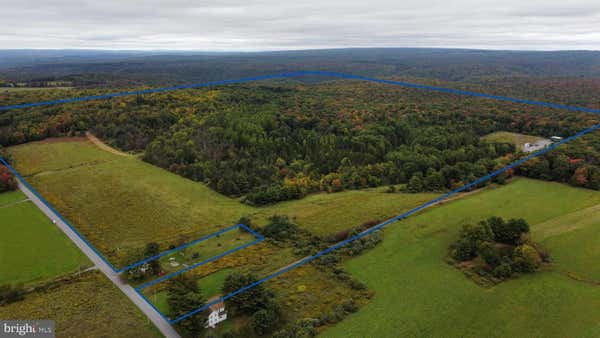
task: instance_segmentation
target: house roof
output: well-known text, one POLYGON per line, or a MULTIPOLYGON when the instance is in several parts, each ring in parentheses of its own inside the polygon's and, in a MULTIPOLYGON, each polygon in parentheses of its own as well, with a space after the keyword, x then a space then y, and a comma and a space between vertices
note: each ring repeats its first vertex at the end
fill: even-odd
MULTIPOLYGON (((208 307, 212 311, 217 311, 220 309, 225 307, 224 302, 220 301, 208 307)), ((207 300, 207 303, 210 303, 220 298, 220 294, 216 296, 212 297, 207 300)))

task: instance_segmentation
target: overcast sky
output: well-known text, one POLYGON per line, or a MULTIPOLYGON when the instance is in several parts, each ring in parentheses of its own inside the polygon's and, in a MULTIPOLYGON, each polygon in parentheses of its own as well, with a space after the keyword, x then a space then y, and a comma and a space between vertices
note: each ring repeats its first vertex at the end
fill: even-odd
POLYGON ((0 0, 0 48, 64 48, 235 51, 278 50, 341 47, 454 47, 471 48, 553 50, 560 49, 585 49, 600 50, 600 0, 434 0, 404 1, 364 0, 355 2, 347 0, 264 0, 260 1, 244 0, 195 1, 173 0, 156 1, 106 0, 31 0, 0 0))

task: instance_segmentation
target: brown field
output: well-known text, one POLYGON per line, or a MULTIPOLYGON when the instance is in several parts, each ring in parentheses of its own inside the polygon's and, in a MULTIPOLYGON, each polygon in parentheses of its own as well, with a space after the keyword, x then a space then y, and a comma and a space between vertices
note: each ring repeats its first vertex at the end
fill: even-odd
POLYGON ((25 300, 0 307, 0 319, 50 319, 56 322, 56 337, 160 337, 161 335, 137 308, 107 279, 99 271, 91 271, 80 276, 69 282, 54 287, 46 291, 36 292, 28 294, 25 300))

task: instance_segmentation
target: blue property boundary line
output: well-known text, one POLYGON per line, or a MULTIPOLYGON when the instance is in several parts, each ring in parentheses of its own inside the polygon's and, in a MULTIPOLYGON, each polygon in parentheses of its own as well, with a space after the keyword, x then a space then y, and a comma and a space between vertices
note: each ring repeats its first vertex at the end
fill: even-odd
POLYGON ((137 267, 142 265, 146 263, 160 258, 166 255, 183 250, 184 249, 195 244, 199 243, 233 230, 241 228, 250 233, 254 236, 261 241, 265 239, 263 236, 252 230, 243 224, 238 224, 226 228, 185 244, 169 250, 165 251, 132 264, 118 270, 117 272, 123 272, 137 267))
POLYGON ((70 222, 66 219, 48 202, 40 195, 38 191, 29 184, 1 155, 0 157, 0 162, 10 170, 21 182, 23 184, 49 209, 63 222, 92 250, 110 267, 113 271, 118 272, 118 270, 96 249, 89 241, 85 239, 77 229, 72 226, 70 222))
POLYGON ((171 324, 174 324, 189 317, 204 311, 213 305, 226 300, 257 286, 277 277, 289 271, 314 260, 359 239, 369 235, 379 230, 388 225, 406 218, 422 210, 465 190, 467 190, 475 186, 518 166, 531 159, 542 155, 564 144, 594 131, 600 129, 600 124, 595 125, 580 132, 561 141, 529 155, 506 166, 450 192, 429 201, 419 206, 404 213, 379 224, 363 232, 336 244, 311 256, 305 258, 240 289, 224 296, 186 314, 172 320, 168 319, 171 324))
MULTIPOLYGON (((10 165, 7 160, 0 155, 0 162, 5 166, 49 209, 63 222, 89 247, 116 273, 120 273, 142 265, 148 262, 164 256, 184 249, 190 246, 217 236, 226 232, 239 228, 243 229, 257 238, 256 240, 247 244, 226 252, 228 254, 232 253, 238 250, 263 241, 264 237, 259 233, 242 224, 237 224, 205 236, 193 241, 155 255, 134 263, 122 268, 118 269, 98 250, 65 218, 47 201, 41 195, 41 194, 22 177, 15 168, 10 165)), ((213 261, 226 255, 221 253, 220 255, 207 259, 205 263, 213 261)), ((192 266, 196 267, 203 264, 195 264, 192 266)))
POLYGON ((251 242, 241 246, 227 251, 221 254, 197 263, 186 268, 170 274, 164 276, 155 280, 153 280, 133 289, 148 303, 164 318, 171 323, 171 319, 167 317, 142 293, 142 290, 151 286, 157 284, 193 269, 194 269, 200 266, 219 259, 223 257, 246 248, 250 246, 264 241, 264 237, 251 242))
POLYGON ((136 289, 141 290, 169 279, 193 269, 211 262, 219 259, 223 257, 246 248, 253 245, 264 241, 264 237, 255 240, 224 252, 220 254, 196 263, 189 266, 185 268, 169 274, 163 276, 154 280, 145 283, 137 287, 136 289))
POLYGON ((290 78, 304 75, 303 72, 288 72, 290 73, 285 73, 252 77, 232 80, 215 81, 211 82, 193 84, 142 90, 107 94, 56 100, 22 104, 0 107, 0 111, 24 108, 62 104, 76 102, 96 100, 107 99, 126 96, 165 92, 179 90, 233 84, 252 82, 263 80, 273 79, 290 78))
POLYGON ((134 91, 123 92, 73 98, 13 105, 0 107, 0 111, 5 111, 14 109, 53 105, 77 102, 107 99, 126 96, 156 93, 187 89, 253 82, 262 80, 275 79, 292 78, 304 76, 322 76, 365 81, 434 91, 460 95, 478 97, 510 102, 524 104, 576 111, 596 114, 600 114, 600 109, 596 109, 551 103, 540 101, 520 99, 509 97, 441 87, 418 84, 408 82, 388 80, 336 72, 320 71, 298 71, 236 79, 167 87, 134 91))
POLYGON ((170 250, 165 251, 154 256, 150 257, 117 270, 90 242, 85 239, 77 229, 72 226, 70 222, 66 219, 48 202, 43 198, 35 188, 28 183, 8 161, 0 155, 0 162, 5 166, 49 209, 63 222, 91 249, 116 273, 120 273, 134 268, 174 252, 176 252, 198 243, 239 228, 243 229, 257 238, 255 240, 194 264, 184 269, 166 275, 137 287, 133 288, 137 294, 157 312, 162 317, 168 322, 172 321, 162 313, 141 291, 143 289, 179 275, 190 270, 241 250, 265 240, 264 236, 244 224, 237 224, 208 235, 170 250))
MULTIPOLYGON (((241 83, 272 79, 291 78, 310 75, 325 76, 387 84, 467 96, 471 96, 524 104, 596 114, 600 114, 600 110, 582 107, 557 104, 539 101, 521 99, 495 95, 411 83, 407 82, 387 80, 333 72, 317 71, 301 71, 223 81, 219 81, 161 88, 101 95, 24 104, 0 107, 0 111, 5 111, 13 109, 52 105, 75 102, 105 99, 133 95, 156 93, 177 90, 241 83)), ((141 293, 139 287, 134 290, 164 318, 173 324, 205 310, 211 306, 235 296, 309 262, 338 249, 343 246, 366 236, 392 223, 399 221, 452 196, 458 193, 471 188, 521 164, 531 159, 542 155, 564 144, 591 132, 600 129, 600 124, 597 124, 548 147, 533 153, 502 168, 437 198, 377 225, 368 230, 336 244, 311 256, 305 258, 240 289, 222 297, 186 314, 172 320, 167 318, 141 293)), ((89 246, 111 267, 110 263, 41 197, 4 159, 0 157, 1 161, 52 210, 89 246)), ((263 238, 256 241, 264 240, 263 238)))
POLYGON ((161 312, 138 288, 133 288, 136 293, 147 303, 162 317, 165 321, 170 322, 170 319, 161 312))

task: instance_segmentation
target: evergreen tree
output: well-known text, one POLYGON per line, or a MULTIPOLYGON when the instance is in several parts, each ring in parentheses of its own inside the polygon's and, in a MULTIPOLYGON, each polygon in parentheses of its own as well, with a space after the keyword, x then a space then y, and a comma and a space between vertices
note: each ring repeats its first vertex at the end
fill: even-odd
MULTIPOLYGON (((157 255, 160 253, 160 249, 158 243, 154 242, 151 242, 147 244, 144 254, 146 258, 152 257, 157 255)), ((148 262, 152 274, 157 275, 160 273, 161 269, 160 263, 158 259, 155 259, 148 262)))
POLYGON ((407 188, 408 191, 414 193, 423 192, 424 188, 423 176, 421 172, 417 172, 409 181, 407 188))
MULTIPOLYGON (((172 318, 177 318, 201 307, 207 302, 199 289, 195 280, 185 275, 180 275, 169 280, 167 288, 167 300, 170 310, 169 316, 172 318)), ((181 321, 177 324, 184 332, 192 336, 197 336, 201 334, 205 328, 207 314, 207 310, 189 317, 181 321)))
MULTIPOLYGON (((263 284, 260 284, 252 288, 229 299, 228 302, 236 309, 242 313, 251 315, 262 309, 268 308, 269 304, 273 301, 273 296, 270 292, 266 290, 263 284)), ((236 272, 226 277, 222 290, 225 295, 247 286, 257 281, 257 279, 254 275, 248 274, 242 274, 236 272)))

